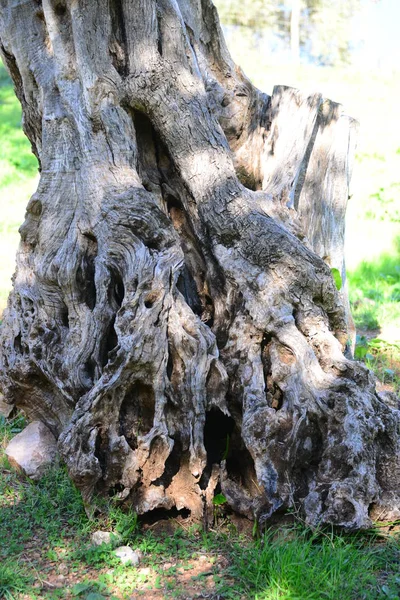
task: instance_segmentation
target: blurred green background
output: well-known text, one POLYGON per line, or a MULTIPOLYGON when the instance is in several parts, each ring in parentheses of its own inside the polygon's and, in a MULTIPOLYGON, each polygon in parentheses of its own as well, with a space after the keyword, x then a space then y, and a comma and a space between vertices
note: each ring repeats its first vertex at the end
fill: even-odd
MULTIPOLYGON (((216 0, 228 44, 234 59, 254 83, 269 94, 275 84, 291 85, 305 90, 322 92, 325 96, 342 103, 347 112, 360 121, 360 134, 353 174, 351 198, 348 205, 347 218, 346 257, 352 307, 358 332, 358 357, 364 359, 378 374, 384 385, 398 385, 400 378, 400 125, 398 102, 400 95, 400 48, 397 39, 396 23, 400 22, 400 2, 394 0, 302 0, 216 0)), ((0 314, 4 308, 10 288, 19 238, 18 229, 23 220, 25 207, 38 182, 37 162, 21 129, 21 111, 5 68, 0 62, 0 314)))

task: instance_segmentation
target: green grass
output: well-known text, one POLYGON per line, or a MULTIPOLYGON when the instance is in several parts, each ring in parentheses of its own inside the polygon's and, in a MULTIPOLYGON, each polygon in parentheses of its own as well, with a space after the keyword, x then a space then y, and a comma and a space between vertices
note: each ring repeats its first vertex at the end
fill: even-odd
POLYGON ((0 566, 0 598, 4 598, 6 600, 11 600, 17 595, 15 594, 23 593, 28 589, 33 581, 31 577, 26 575, 23 568, 15 561, 4 561, 0 566))
POLYGON ((379 530, 355 534, 336 534, 330 531, 311 531, 298 522, 278 529, 269 529, 256 539, 238 534, 235 525, 226 516, 215 530, 205 533, 200 526, 170 521, 163 530, 143 529, 135 514, 122 512, 117 506, 103 504, 101 514, 92 519, 87 516, 81 497, 70 481, 63 466, 51 469, 39 483, 32 483, 13 471, 4 456, 4 448, 9 441, 25 424, 22 416, 10 420, 0 419, 0 579, 0 597, 8 600, 74 598, 97 600, 104 598, 130 598, 138 590, 145 598, 158 591, 161 597, 187 599, 208 592, 212 598, 262 600, 347 600, 400 599, 400 538, 396 535, 379 534, 379 530), (91 546, 90 533, 97 529, 112 531, 122 536, 123 543, 141 552, 142 558, 139 567, 123 566, 114 555, 112 545, 91 546), (59 585, 60 572, 66 573, 59 585))
POLYGON ((333 536, 323 537, 311 534, 306 530, 292 530, 292 538, 288 540, 274 539, 268 535, 261 541, 243 550, 236 542, 232 572, 239 575, 249 595, 254 589, 258 599, 273 600, 283 598, 292 598, 316 600, 323 598, 336 598, 340 592, 340 598, 354 598, 359 590, 363 590, 366 594, 376 586, 373 574, 374 566, 374 556, 369 548, 359 548, 349 540, 333 536))
POLYGON ((2 63, 0 62, 0 202, 0 315, 5 306, 8 294, 11 287, 11 279, 15 266, 15 255, 19 239, 18 230, 23 221, 26 205, 38 182, 37 161, 31 150, 30 145, 21 128, 21 108, 16 98, 9 78, 2 63))
POLYGON ((389 341, 395 341, 396 335, 400 330, 400 239, 398 239, 399 250, 395 251, 391 255, 383 254, 374 262, 363 261, 352 271, 348 273, 350 285, 350 297, 353 309, 353 315, 359 327, 363 329, 380 329, 384 331, 383 337, 389 341))
POLYGON ((4 67, 0 72, 0 98, 1 110, 0 135, 2 139, 2 143, 0 151, 0 186, 5 187, 14 184, 15 180, 23 181, 24 179, 33 177, 37 171, 37 161, 35 157, 32 153, 21 128, 21 111, 15 97, 13 90, 10 86, 10 82, 4 71, 4 67))

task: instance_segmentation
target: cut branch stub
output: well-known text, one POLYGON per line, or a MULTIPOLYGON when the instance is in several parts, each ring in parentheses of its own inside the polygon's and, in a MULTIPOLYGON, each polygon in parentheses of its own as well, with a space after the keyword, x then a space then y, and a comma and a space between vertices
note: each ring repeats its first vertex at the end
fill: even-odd
POLYGON ((394 517, 400 516, 399 413, 379 399, 371 372, 348 357, 353 331, 345 284, 338 292, 330 270, 336 267, 345 281, 343 253, 344 221, 356 125, 337 104, 279 85, 270 97, 254 88, 229 57, 212 2, 149 0, 98 3, 90 0, 17 4, 3 0, 0 18, 1 49, 23 107, 25 128, 41 163, 40 185, 29 203, 21 235, 14 286, 1 330, 0 381, 7 399, 47 425, 56 437, 70 474, 89 504, 95 494, 111 495, 141 514, 160 509, 190 512, 195 519, 212 519, 214 494, 222 492, 232 509, 263 522, 280 509, 295 508, 313 525, 327 522, 351 528, 368 526, 371 513, 394 517))

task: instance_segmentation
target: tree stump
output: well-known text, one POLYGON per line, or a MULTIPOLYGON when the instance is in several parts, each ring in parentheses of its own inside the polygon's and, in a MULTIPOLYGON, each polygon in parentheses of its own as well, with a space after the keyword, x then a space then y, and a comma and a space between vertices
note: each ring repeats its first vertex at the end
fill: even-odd
POLYGON ((312 525, 331 523, 348 528, 369 526, 371 509, 382 517, 400 516, 399 412, 388 407, 376 393, 374 377, 363 364, 351 360, 353 328, 347 297, 343 254, 344 218, 357 124, 335 103, 279 85, 270 97, 256 89, 232 60, 225 45, 215 8, 210 0, 1 0, 0 25, 1 52, 23 108, 23 126, 40 164, 40 182, 26 209, 13 287, 1 331, 0 382, 6 398, 52 430, 72 478, 89 505, 95 493, 112 496, 141 514, 158 509, 188 511, 195 519, 210 518, 213 496, 221 490, 233 510, 264 523, 276 511, 294 507, 312 525), (340 270, 343 285, 338 292, 330 269, 340 270))

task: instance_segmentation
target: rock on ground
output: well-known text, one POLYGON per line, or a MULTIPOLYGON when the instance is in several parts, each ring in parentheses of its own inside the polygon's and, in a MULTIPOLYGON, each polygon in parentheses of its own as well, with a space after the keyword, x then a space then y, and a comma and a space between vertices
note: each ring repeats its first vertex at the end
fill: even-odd
POLYGON ((116 533, 98 530, 92 533, 91 538, 91 543, 96 546, 99 546, 103 544, 109 544, 113 543, 117 545, 123 541, 120 535, 116 533))
POLYGON ((13 438, 6 449, 6 454, 9 461, 12 466, 21 471, 27 476, 36 481, 40 479, 48 467, 55 463, 57 456, 57 443, 55 438, 49 429, 42 422, 36 421, 30 424, 20 433, 13 438))
POLYGON ((120 560, 124 565, 129 563, 133 565, 138 565, 140 561, 140 557, 139 553, 134 551, 128 546, 120 546, 113 552, 120 560))

